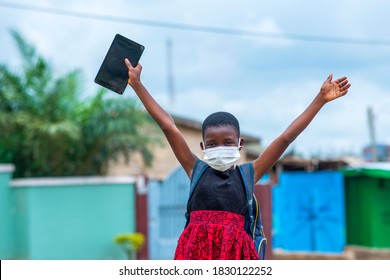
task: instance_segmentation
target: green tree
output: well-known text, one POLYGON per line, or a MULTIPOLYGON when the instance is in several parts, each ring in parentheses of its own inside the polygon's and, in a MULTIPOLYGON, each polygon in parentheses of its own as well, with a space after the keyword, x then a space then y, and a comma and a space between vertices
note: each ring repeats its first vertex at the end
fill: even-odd
POLYGON ((25 41, 19 33, 12 31, 11 33, 16 43, 23 62, 21 67, 17 71, 13 71, 6 65, 0 63, 0 162, 16 164, 15 177, 43 176, 100 175, 106 174, 109 161, 118 159, 121 154, 128 160, 131 154, 136 151, 140 152, 147 164, 151 164, 152 156, 150 146, 159 142, 159 133, 150 117, 138 105, 135 99, 122 96, 120 98, 102 89, 94 96, 89 98, 83 97, 81 85, 81 72, 77 70, 65 74, 59 77, 55 76, 48 62, 39 54, 33 46, 25 41))

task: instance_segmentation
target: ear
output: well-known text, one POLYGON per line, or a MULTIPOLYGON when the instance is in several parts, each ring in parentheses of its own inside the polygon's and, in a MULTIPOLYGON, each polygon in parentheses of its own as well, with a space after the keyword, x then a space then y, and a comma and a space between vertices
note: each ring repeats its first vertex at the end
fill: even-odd
POLYGON ((239 150, 241 150, 244 145, 245 140, 243 138, 239 138, 239 148, 240 146, 239 150))
POLYGON ((204 146, 203 142, 204 141, 200 142, 200 147, 202 150, 203 151, 204 150, 204 146))

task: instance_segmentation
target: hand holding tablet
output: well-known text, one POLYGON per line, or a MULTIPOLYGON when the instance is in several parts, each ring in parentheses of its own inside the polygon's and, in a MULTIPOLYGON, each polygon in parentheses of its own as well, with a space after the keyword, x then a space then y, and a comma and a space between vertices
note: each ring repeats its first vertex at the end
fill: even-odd
POLYGON ((94 81, 98 84, 119 94, 123 94, 128 82, 128 70, 124 62, 125 58, 128 58, 133 67, 137 66, 145 47, 117 33, 108 51, 96 76, 94 81))

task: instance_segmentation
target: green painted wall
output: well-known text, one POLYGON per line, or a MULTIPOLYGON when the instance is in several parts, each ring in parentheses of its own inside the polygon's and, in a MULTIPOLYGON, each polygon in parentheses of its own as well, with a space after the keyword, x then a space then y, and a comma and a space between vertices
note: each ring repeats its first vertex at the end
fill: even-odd
POLYGON ((12 190, 14 198, 15 209, 18 209, 15 213, 13 222, 15 229, 14 234, 15 246, 14 259, 30 259, 29 248, 29 226, 30 226, 27 214, 29 210, 29 206, 27 202, 28 196, 28 189, 15 189, 10 187, 11 191, 12 190))
POLYGON ((8 165, 0 164, 0 259, 15 259, 14 225, 13 221, 14 216, 13 199, 12 192, 9 187, 10 182, 13 170, 13 165, 8 165))
POLYGON ((77 260, 92 259, 125 259, 125 255, 119 246, 112 241, 115 235, 122 233, 130 233, 135 231, 135 199, 134 178, 130 177, 110 178, 86 178, 69 178, 18 180, 13 181, 7 192, 13 196, 11 202, 16 210, 12 218, 13 230, 13 238, 8 235, 4 240, 15 240, 14 245, 9 248, 7 255, 1 256, 2 258, 59 260, 66 259, 77 260))
POLYGON ((390 171, 384 170, 359 170, 353 171, 345 172, 345 186, 347 233, 347 243, 377 248, 390 248, 390 171))

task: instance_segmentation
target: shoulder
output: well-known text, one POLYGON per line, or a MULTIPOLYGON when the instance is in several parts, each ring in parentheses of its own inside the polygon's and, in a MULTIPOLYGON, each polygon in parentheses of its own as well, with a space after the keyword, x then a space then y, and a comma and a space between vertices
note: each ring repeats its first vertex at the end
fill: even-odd
POLYGON ((241 170, 239 169, 244 170, 254 170, 254 166, 253 162, 247 162, 243 163, 239 165, 235 166, 237 167, 237 169, 241 170))
POLYGON ((199 159, 195 162, 191 177, 191 181, 198 181, 201 176, 202 176, 205 171, 209 166, 207 163, 199 159))

